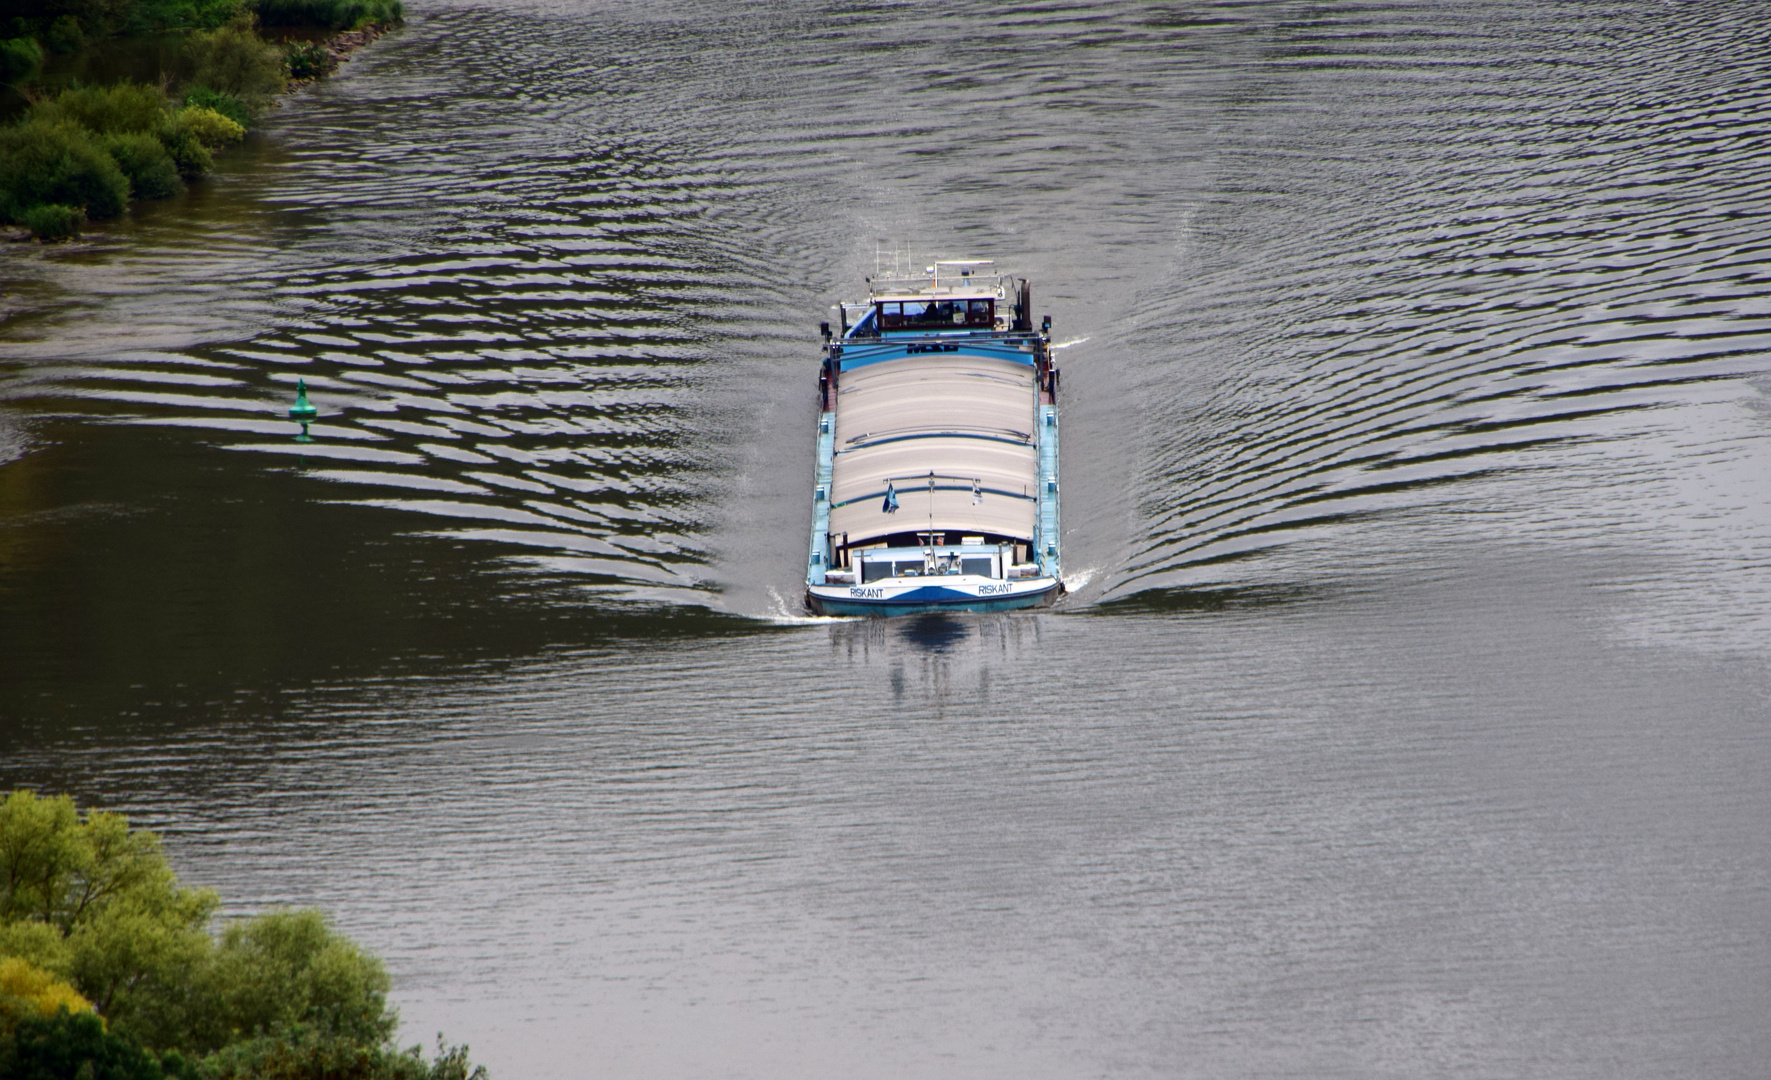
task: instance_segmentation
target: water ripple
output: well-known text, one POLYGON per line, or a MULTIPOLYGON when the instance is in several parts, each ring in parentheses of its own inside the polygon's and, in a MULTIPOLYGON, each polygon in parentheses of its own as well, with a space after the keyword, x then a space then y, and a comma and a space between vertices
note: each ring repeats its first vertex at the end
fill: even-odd
POLYGON ((1560 514, 1575 540, 1609 528, 1695 550, 1765 538, 1759 523, 1734 513, 1721 532, 1655 495, 1711 447, 1693 428, 1753 400, 1771 341, 1771 228, 1764 215, 1768 32, 1735 5, 1624 3, 1596 11, 1485 3, 1447 10, 1373 1, 1335 7, 1218 3, 1170 13, 1119 3, 1021 8, 614 6, 438 4, 281 112, 250 167, 217 183, 205 216, 140 222, 130 245, 71 260, 32 252, 29 271, 66 284, 84 268, 76 301, 12 323, 0 398, 20 406, 186 431, 282 470, 311 462, 316 499, 347 489, 474 537, 573 557, 587 538, 647 596, 672 576, 682 599, 766 615, 796 584, 817 318, 873 269, 878 248, 996 257, 1029 276, 1066 338, 1070 552, 1093 572, 1082 600, 1214 583, 1297 580, 1324 562, 1353 566, 1471 530, 1531 529, 1560 514), (310 449, 274 442, 298 377, 322 412, 310 449))

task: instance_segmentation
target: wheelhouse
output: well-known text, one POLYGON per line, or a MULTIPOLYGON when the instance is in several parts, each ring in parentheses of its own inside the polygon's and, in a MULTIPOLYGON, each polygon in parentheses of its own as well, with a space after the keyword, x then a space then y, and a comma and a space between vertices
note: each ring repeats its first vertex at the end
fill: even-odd
POLYGON ((955 546, 935 545, 920 548, 882 547, 855 551, 855 576, 862 585, 890 578, 967 576, 993 580, 1004 578, 1012 563, 1013 551, 999 545, 964 544, 955 546))
POLYGON ((880 538, 861 546, 837 548, 835 564, 826 573, 826 581, 835 584, 870 584, 891 579, 940 579, 944 584, 1012 580, 1038 576, 1038 563, 1029 562, 1029 544, 1002 537, 973 535, 956 537, 949 534, 924 532, 880 538))
POLYGON ((996 328, 995 299, 989 296, 963 298, 939 299, 914 298, 906 299, 885 299, 874 301, 877 324, 882 332, 905 331, 926 332, 957 329, 974 330, 991 330, 996 328))

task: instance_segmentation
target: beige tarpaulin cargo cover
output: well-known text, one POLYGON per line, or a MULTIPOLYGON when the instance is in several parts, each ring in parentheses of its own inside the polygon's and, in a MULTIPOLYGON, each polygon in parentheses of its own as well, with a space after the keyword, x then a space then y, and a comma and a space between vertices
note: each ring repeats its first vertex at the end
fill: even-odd
POLYGON ((1035 368, 1003 359, 946 353, 900 358, 859 367, 843 374, 838 393, 829 532, 857 546, 885 534, 927 530, 930 518, 929 472, 937 474, 933 503, 933 529, 951 533, 985 533, 1028 539, 1033 535, 1038 455, 1033 441, 1037 400, 1035 368), (888 481, 896 488, 900 510, 889 514, 881 510, 888 481))

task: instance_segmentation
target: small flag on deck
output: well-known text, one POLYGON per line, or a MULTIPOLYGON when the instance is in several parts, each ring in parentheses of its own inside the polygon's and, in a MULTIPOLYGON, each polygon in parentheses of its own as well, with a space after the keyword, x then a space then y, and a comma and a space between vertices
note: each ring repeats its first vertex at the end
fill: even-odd
POLYGON ((894 513, 900 508, 893 484, 889 480, 883 503, 881 509, 883 513, 894 513))

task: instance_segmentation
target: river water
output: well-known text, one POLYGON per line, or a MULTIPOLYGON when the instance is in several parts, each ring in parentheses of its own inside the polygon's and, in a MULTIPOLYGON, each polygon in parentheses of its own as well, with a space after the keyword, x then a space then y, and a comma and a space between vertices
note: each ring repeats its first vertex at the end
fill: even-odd
POLYGON ((161 830, 185 879, 221 889, 232 911, 316 903, 390 963, 409 1041, 444 1030, 502 1077, 1759 1077, 1771 1055, 1771 512, 1770 27, 1761 4, 1721 1, 987 5, 423 0, 408 25, 286 103, 210 182, 75 245, 0 253, 0 784, 69 792, 161 830), (880 262, 991 257, 1028 277, 1063 349, 1066 601, 1046 613, 879 622, 808 619, 800 603, 820 318, 880 262), (322 413, 306 446, 284 416, 300 377, 322 413))

